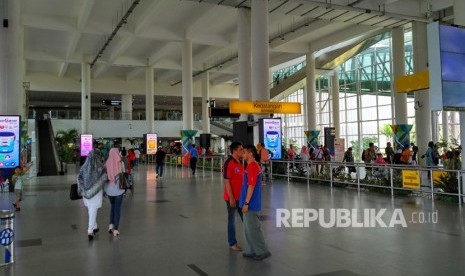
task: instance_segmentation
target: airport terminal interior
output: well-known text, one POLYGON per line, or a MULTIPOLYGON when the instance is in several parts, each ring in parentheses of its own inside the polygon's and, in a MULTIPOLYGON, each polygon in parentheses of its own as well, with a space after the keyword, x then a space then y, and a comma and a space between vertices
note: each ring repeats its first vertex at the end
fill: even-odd
MULTIPOLYGON (((461 141, 465 141, 465 49, 465 1, 459 0, 13 0, 0 0, 0 188, 0 272, 4 275, 432 275, 464 275, 464 233, 465 165, 461 161, 461 141), (270 152, 262 171, 269 178, 260 183, 262 202, 258 221, 272 255, 257 261, 229 248, 223 165, 230 154, 229 146, 235 141, 256 146, 260 141, 270 152), (82 200, 70 200, 70 189, 93 144, 107 154, 111 147, 139 148, 142 156, 131 172, 135 190, 124 193, 119 236, 107 233, 111 204, 105 194, 97 219, 100 231, 90 239, 87 234, 88 212, 82 200), (21 186, 15 190, 13 176, 16 166, 28 168, 23 182, 21 203, 15 201, 21 186), (155 172, 155 151, 167 152, 163 178, 155 172), (189 167, 190 148, 201 145, 195 176, 189 167), (283 212, 290 212, 289 220, 283 221, 283 212), (332 217, 341 224, 329 225, 332 217), (319 217, 308 221, 311 214, 319 217)), ((237 215, 235 224, 239 246, 245 247, 244 224, 237 215)))

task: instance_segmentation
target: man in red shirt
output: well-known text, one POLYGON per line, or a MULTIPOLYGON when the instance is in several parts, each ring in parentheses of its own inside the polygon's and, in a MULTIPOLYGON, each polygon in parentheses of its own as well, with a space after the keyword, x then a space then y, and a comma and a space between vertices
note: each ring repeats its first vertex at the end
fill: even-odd
POLYGON ((240 159, 243 153, 243 148, 241 143, 237 142, 233 142, 230 146, 231 155, 225 162, 223 166, 224 188, 224 199, 226 202, 228 214, 228 242, 231 249, 237 251, 242 251, 242 248, 237 243, 235 232, 235 211, 239 213, 241 220, 243 219, 242 211, 239 207, 239 202, 244 173, 244 168, 241 160, 240 159))
POLYGON ((239 206, 242 208, 243 216, 243 224, 245 241, 245 251, 242 256, 252 258, 256 260, 262 260, 271 256, 271 254, 264 238, 259 217, 259 213, 261 210, 261 183, 262 173, 259 165, 256 161, 258 154, 256 149, 252 144, 244 147, 243 159, 248 164, 245 173, 244 182, 242 188, 239 206))

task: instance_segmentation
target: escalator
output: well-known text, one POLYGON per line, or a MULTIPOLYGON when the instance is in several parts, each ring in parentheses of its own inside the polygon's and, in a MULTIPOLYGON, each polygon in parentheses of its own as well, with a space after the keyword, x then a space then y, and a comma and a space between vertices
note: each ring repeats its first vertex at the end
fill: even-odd
POLYGON ((36 119, 37 144, 38 142, 37 156, 39 161, 38 176, 50 176, 59 174, 59 162, 56 150, 55 143, 52 126, 50 119, 36 119))

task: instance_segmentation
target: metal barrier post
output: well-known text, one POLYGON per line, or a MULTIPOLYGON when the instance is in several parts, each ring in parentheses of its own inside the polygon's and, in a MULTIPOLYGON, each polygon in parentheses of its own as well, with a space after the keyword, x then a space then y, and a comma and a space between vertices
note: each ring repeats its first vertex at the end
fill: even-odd
POLYGON ((333 187, 333 176, 332 169, 332 165, 330 162, 329 166, 330 176, 330 186, 332 190, 333 187))
POLYGON ((357 179, 357 185, 358 193, 360 193, 360 166, 359 168, 358 166, 356 175, 357 179))
POLYGON ((430 174, 431 190, 432 201, 434 201, 434 186, 433 175, 433 171, 430 167, 429 169, 430 174))
POLYGON ((310 171, 311 165, 309 168, 308 163, 309 165, 308 161, 306 164, 307 178, 307 185, 309 185, 310 175, 310 171))
POLYGON ((290 171, 289 166, 290 168, 289 163, 290 162, 286 162, 287 164, 287 172, 288 180, 287 180, 289 184, 290 180, 290 171))
POLYGON ((463 180, 463 173, 461 170, 458 174, 458 192, 459 206, 461 205, 462 201, 461 188, 461 184, 463 180))
POLYGON ((202 165, 202 170, 204 173, 205 165, 205 156, 201 157, 203 158, 202 165))
POLYGON ((391 166, 390 171, 390 176, 391 192, 391 196, 394 196, 393 177, 393 169, 391 166))
POLYGON ((269 180, 270 184, 272 183, 272 179, 273 171, 272 159, 270 159, 269 163, 270 161, 269 176, 269 180))

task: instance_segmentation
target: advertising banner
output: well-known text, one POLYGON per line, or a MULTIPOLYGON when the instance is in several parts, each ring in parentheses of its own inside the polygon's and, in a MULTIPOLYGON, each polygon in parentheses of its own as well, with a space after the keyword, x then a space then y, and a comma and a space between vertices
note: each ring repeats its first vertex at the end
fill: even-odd
POLYGON ((304 131, 305 134, 307 138, 307 145, 308 145, 314 148, 317 148, 319 144, 319 140, 318 139, 320 132, 319 130, 310 130, 308 131, 304 131))
POLYGON ((410 139, 410 131, 412 130, 413 126, 414 125, 408 125, 403 124, 399 125, 391 125, 391 129, 393 130, 395 136, 394 138, 397 146, 404 147, 405 145, 409 145, 409 147, 411 142, 410 139))
POLYGON ((80 155, 81 157, 85 157, 89 155, 90 151, 92 151, 93 147, 93 138, 92 134, 81 134, 80 141, 80 155))
POLYGON ((20 164, 20 127, 21 125, 20 116, 5 116, 1 115, 0 118, 0 169, 14 168, 20 164))
POLYGON ((329 150, 331 155, 334 156, 335 154, 335 148, 334 150, 335 142, 335 135, 336 137, 335 128, 333 127, 325 127, 324 130, 324 144, 329 150))
POLYGON ((154 155, 157 151, 157 144, 158 140, 157 138, 157 134, 145 134, 144 137, 145 135, 146 153, 148 155, 154 155))
POLYGON ((272 159, 281 159, 282 157, 281 144, 282 146, 282 127, 280 118, 274 118, 270 119, 263 119, 263 131, 262 133, 263 137, 263 141, 265 148, 269 150, 272 154, 272 159))
POLYGON ((333 159, 337 162, 342 162, 343 158, 344 158, 345 148, 345 139, 340 138, 336 138, 335 140, 334 138, 334 148, 335 156, 334 154, 335 159, 333 159))
POLYGON ((403 188, 412 189, 420 189, 420 172, 417 170, 402 170, 402 178, 403 188))

